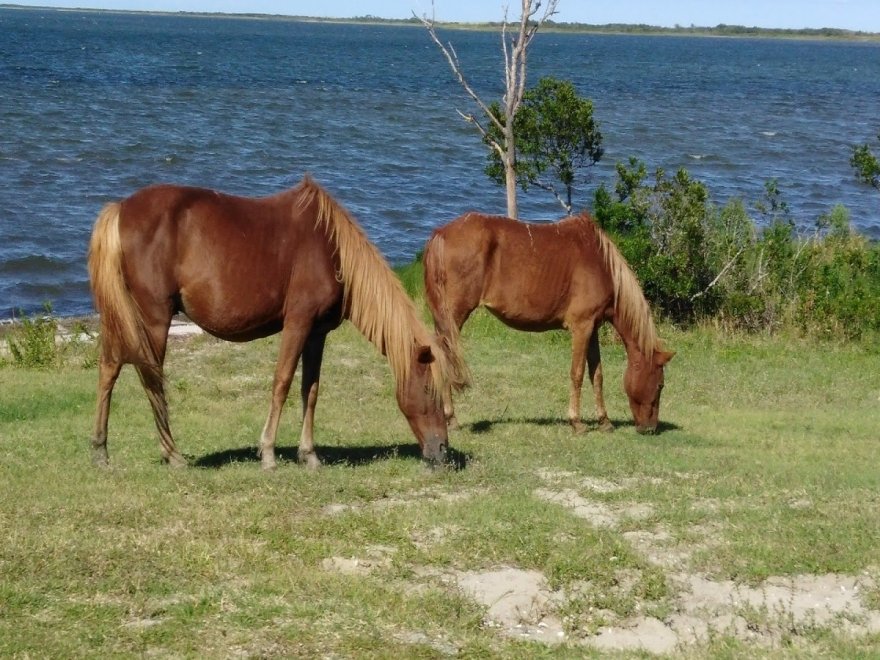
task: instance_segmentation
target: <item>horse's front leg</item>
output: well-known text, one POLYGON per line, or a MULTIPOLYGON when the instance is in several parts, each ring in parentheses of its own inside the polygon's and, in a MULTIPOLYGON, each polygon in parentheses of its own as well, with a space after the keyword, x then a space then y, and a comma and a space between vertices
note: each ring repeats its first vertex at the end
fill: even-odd
POLYGON ((281 412, 288 395, 296 367, 303 349, 308 330, 304 327, 285 324, 281 337, 278 360, 273 381, 273 387, 269 413, 261 435, 259 450, 263 469, 270 470, 276 468, 275 448, 277 433, 281 412))
POLYGON ((592 383, 595 400, 597 421, 599 430, 605 432, 613 431, 613 426, 609 420, 605 406, 603 394, 603 375, 600 355, 599 338, 599 330, 597 327, 590 337, 588 349, 587 360, 590 379, 592 383))
POLYGON ((298 454, 298 461, 312 469, 319 467, 320 463, 314 448, 313 432, 315 411, 319 388, 320 373, 326 334, 311 335, 305 345, 302 358, 303 362, 301 393, 303 409, 303 421, 298 454))
POLYGON ((571 328, 572 359, 570 371, 570 400, 568 414, 569 422, 575 432, 584 432, 585 427, 581 420, 580 412, 581 394, 585 368, 588 339, 592 333, 592 323, 588 326, 576 327, 571 328))
POLYGON ((458 430, 460 425, 455 415, 452 393, 452 386, 447 383, 444 387, 442 396, 444 415, 448 430, 458 430))

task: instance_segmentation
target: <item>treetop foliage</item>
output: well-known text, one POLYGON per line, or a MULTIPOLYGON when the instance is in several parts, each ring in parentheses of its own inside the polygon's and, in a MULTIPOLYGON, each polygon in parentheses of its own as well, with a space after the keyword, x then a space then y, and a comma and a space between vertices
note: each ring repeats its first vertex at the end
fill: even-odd
MULTIPOLYGON (((515 169, 517 184, 525 191, 531 186, 537 186, 554 194, 567 211, 571 213, 573 194, 576 184, 587 177, 578 177, 581 171, 596 164, 603 156, 602 135, 594 118, 592 101, 579 96, 572 82, 545 77, 524 93, 523 101, 514 118, 514 131, 517 147, 515 169)), ((489 149, 485 173, 496 182, 503 183, 505 179, 504 165, 497 151, 489 149)), ((500 105, 496 102, 490 105, 490 110, 503 126, 505 120, 500 105)), ((484 142, 499 139, 501 130, 493 124, 484 142)))

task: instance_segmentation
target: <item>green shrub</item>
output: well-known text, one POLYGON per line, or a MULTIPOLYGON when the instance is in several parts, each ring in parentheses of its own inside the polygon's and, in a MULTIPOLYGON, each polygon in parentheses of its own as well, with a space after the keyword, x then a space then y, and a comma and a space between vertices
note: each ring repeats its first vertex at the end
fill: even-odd
POLYGON ((629 168, 618 165, 618 184, 615 189, 617 200, 602 186, 596 194, 595 215, 598 223, 614 237, 643 286, 647 297, 664 315, 677 322, 688 322, 712 313, 717 309, 718 299, 710 284, 713 276, 706 244, 708 238, 711 209, 708 203, 708 191, 704 184, 692 179, 686 170, 681 169, 670 179, 658 168, 652 187, 644 184, 645 166, 631 158, 629 168))
POLYGON ((92 369, 98 364, 99 346, 95 332, 86 322, 79 320, 72 322, 67 331, 52 314, 52 306, 45 302, 43 313, 27 316, 22 313, 21 318, 11 325, 4 339, 8 348, 9 359, 0 358, 0 367, 7 365, 30 369, 55 369, 67 365, 78 366, 85 369, 92 369))
POLYGON ((752 206, 758 217, 752 217, 742 200, 732 200, 720 209, 710 204, 707 187, 681 169, 670 179, 659 169, 652 185, 646 184, 646 166, 632 158, 627 165, 618 164, 614 194, 602 185, 596 192, 594 212, 598 223, 613 237, 641 281, 645 294, 658 314, 674 322, 687 324, 708 319, 727 327, 749 331, 775 331, 787 328, 809 335, 852 338, 880 330, 880 247, 852 231, 848 212, 840 205, 818 219, 813 234, 799 234, 776 180, 767 181, 763 198, 752 206))
POLYGON ((18 367, 27 368, 47 368, 58 364, 59 354, 55 339, 57 328, 57 323, 51 315, 52 309, 50 303, 45 303, 43 315, 22 316, 21 321, 11 329, 7 337, 7 343, 13 364, 18 367))
POLYGON ((848 212, 841 206, 837 206, 817 223, 819 231, 828 230, 826 235, 811 242, 807 251, 806 264, 798 283, 799 294, 796 319, 802 329, 823 335, 858 338, 866 331, 880 330, 880 250, 877 245, 871 246, 865 238, 852 231, 848 212))
POLYGON ((84 369, 94 369, 98 364, 100 350, 96 333, 82 321, 75 321, 71 327, 69 333, 61 347, 61 352, 65 362, 75 362, 84 369))

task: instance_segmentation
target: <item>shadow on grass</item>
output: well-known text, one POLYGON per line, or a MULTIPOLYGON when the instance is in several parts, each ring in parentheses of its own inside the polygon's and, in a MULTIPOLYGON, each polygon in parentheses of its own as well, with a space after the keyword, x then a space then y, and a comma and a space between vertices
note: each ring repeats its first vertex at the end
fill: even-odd
MULTIPOLYGON (((505 417, 489 420, 482 420, 462 425, 466 429, 477 435, 490 432, 494 427, 502 425, 528 425, 548 427, 556 426, 565 427, 571 426, 567 418, 521 418, 505 417)), ((670 430, 679 430, 679 426, 673 423, 660 421, 654 435, 658 435, 670 430)), ((635 426, 634 421, 630 420, 611 420, 615 429, 635 426)), ((586 433, 593 433, 600 432, 597 425, 593 420, 586 423, 586 433)))
MULTIPOLYGON (((409 458, 421 460, 421 450, 417 444, 396 444, 398 445, 341 447, 335 446, 316 446, 317 454, 323 465, 345 465, 356 466, 396 458, 409 458)), ((191 463, 194 467, 217 469, 235 463, 260 462, 256 447, 245 447, 212 453, 198 458, 191 459, 191 463)), ((456 471, 463 470, 471 458, 470 454, 451 448, 447 451, 447 466, 456 471)), ((275 447, 276 458, 280 461, 298 462, 297 447, 292 447, 275 447)))

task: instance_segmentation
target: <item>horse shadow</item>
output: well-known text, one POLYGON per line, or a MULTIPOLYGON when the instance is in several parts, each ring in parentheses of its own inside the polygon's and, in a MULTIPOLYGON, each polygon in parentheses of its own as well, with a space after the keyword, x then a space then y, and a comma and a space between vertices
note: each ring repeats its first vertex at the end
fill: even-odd
MULTIPOLYGON (((547 427, 557 426, 562 427, 570 427, 569 419, 565 418, 551 418, 547 417, 533 418, 499 417, 500 418, 480 420, 467 424, 463 424, 462 428, 466 429, 475 435, 479 435, 491 432, 494 427, 504 425, 527 425, 547 427)), ((653 435, 659 435, 669 431, 681 429, 678 425, 671 422, 660 421, 653 435)), ((611 420, 615 429, 630 427, 635 428, 635 422, 630 419, 623 420, 611 420)), ((595 421, 586 421, 586 433, 598 432, 598 428, 595 421)))
MULTIPOLYGON (((353 446, 318 446, 315 451, 324 466, 336 465, 359 466, 396 458, 422 459, 421 448, 416 444, 394 444, 396 445, 353 446)), ((261 462, 256 446, 237 448, 212 453, 190 460, 192 466, 208 469, 218 469, 236 463, 252 463, 261 462)), ((464 470, 471 458, 471 454, 450 447, 447 452, 446 466, 455 471, 464 470)), ((275 448, 276 458, 280 461, 297 463, 298 459, 298 449, 295 445, 275 448)))

